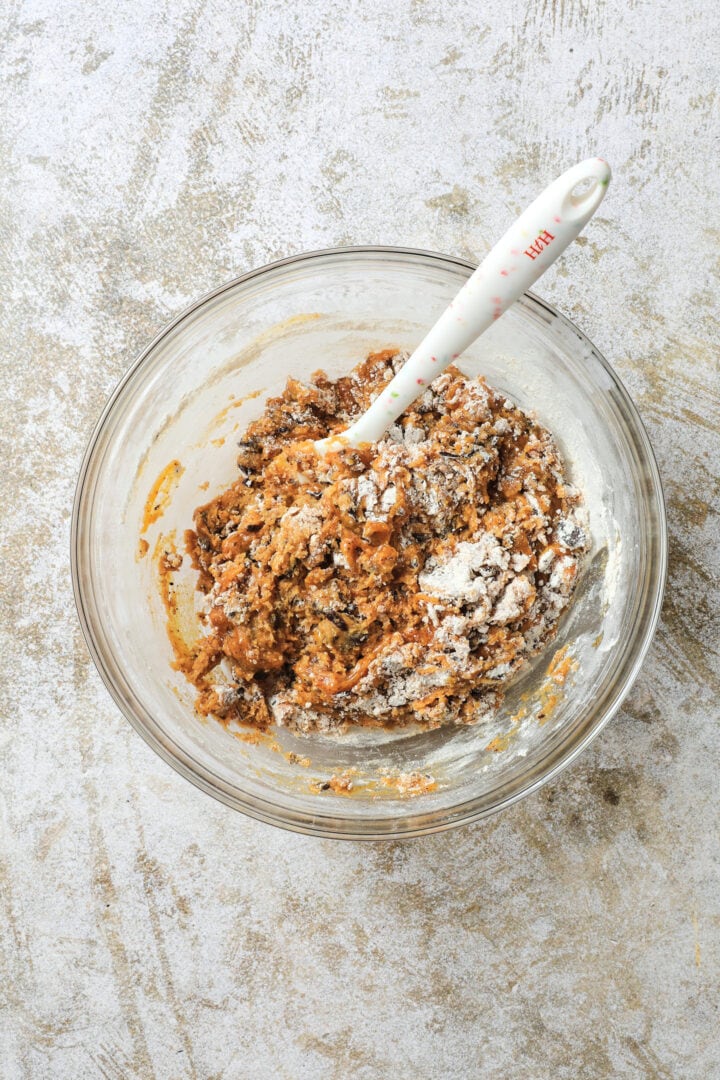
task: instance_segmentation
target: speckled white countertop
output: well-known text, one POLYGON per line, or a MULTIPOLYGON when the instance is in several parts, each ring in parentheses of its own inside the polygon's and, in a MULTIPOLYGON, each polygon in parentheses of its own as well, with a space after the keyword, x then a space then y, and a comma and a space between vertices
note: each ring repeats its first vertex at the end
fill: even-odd
POLYGON ((719 618, 720 333, 718 323, 720 29, 711 0, 544 0, 488 5, 418 0, 328 6, 316 0, 123 0, 107 6, 83 0, 11 0, 3 20, 0 142, 2 406, 2 725, 0 737, 0 1068, 3 1078, 386 1080, 713 1078, 720 1075, 717 990, 720 973, 719 618), (516 212, 562 168, 597 151, 612 161, 615 182, 597 220, 538 290, 578 323, 617 368, 640 408, 658 455, 670 509, 671 565, 663 622, 643 671, 622 713, 557 783, 486 823, 414 842, 350 845, 289 835, 234 814, 190 786, 159 760, 118 714, 90 662, 75 618, 68 563, 70 505, 82 452, 105 399, 140 347, 190 300, 233 275, 288 253, 339 243, 394 243, 480 256, 516 212))

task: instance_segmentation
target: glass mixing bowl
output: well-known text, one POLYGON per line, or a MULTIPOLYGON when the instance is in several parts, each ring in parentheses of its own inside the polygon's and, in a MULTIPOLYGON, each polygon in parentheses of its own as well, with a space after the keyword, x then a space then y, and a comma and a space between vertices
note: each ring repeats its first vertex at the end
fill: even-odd
POLYGON ((364 731, 346 737, 298 736, 281 729, 261 738, 194 713, 194 690, 172 666, 165 602, 175 606, 175 633, 197 635, 192 571, 185 558, 170 597, 161 595, 158 556, 192 524, 192 511, 235 479, 236 442, 269 395, 280 393, 289 373, 302 380, 320 367, 337 377, 374 349, 396 346, 412 350, 474 269, 461 259, 415 250, 370 247, 321 251, 283 260, 235 279, 194 304, 158 335, 123 378, 104 410, 82 463, 73 512, 72 559, 76 602, 89 650, 114 700, 145 740, 183 776, 228 805, 266 822, 327 837, 368 838, 409 836, 448 828, 495 812, 538 788, 576 757, 616 711, 638 671, 658 620, 666 567, 666 528, 660 480, 647 435, 623 384, 591 343, 563 316, 532 294, 525 295, 459 361, 465 373, 482 374, 555 433, 574 481, 584 491, 592 533, 592 552, 557 638, 515 682, 492 725, 408 733, 364 731), (338 775, 352 780, 349 792, 331 780, 338 775), (547 672, 561 647, 566 661, 547 672))

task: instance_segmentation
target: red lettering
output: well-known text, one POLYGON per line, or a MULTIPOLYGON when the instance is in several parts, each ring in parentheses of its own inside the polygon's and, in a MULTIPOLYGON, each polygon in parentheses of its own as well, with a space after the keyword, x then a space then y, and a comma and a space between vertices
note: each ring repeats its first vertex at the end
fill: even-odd
POLYGON ((538 234, 538 238, 523 252, 533 261, 555 238, 553 234, 550 234, 548 230, 543 230, 538 234))

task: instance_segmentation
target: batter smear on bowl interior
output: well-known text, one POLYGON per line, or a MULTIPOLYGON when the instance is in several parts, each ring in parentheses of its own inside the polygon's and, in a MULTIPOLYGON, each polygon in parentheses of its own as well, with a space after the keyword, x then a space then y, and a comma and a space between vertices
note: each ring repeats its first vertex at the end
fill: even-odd
POLYGON ((560 616, 569 601, 589 537, 580 495, 569 483, 551 434, 499 392, 449 366, 377 444, 318 457, 311 441, 346 428, 385 386, 407 357, 393 349, 372 354, 346 377, 332 381, 318 371, 306 387, 293 379, 248 429, 240 444, 238 480, 225 492, 197 510, 186 540, 205 597, 205 633, 182 668, 197 687, 199 712, 264 727, 276 722, 300 732, 345 731, 356 725, 386 726, 474 724, 497 710, 506 684, 555 634, 560 616))

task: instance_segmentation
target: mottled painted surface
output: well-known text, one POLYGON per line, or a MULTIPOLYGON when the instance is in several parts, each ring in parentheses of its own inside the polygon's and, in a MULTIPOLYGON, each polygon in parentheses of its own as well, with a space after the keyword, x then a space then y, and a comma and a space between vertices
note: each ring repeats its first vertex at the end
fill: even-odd
POLYGON ((225 0, 140 0, 110 4, 9 0, 2 25, 2 424, 3 621, 0 1055, 3 1078, 489 1078, 717 1077, 720 1073, 717 988, 720 969, 718 644, 720 640, 718 283, 720 33, 710 0, 477 4, 414 0, 343 5, 225 0), (633 391, 655 444, 669 499, 672 558, 663 624, 627 706, 582 759, 554 785, 486 824, 403 844, 344 845, 287 835, 230 813, 180 779, 145 746, 115 710, 91 665, 74 617, 68 567, 68 523, 75 478, 84 446, 108 392, 147 339, 189 300, 238 272, 293 251, 340 243, 402 243, 479 256, 510 218, 560 169, 596 151, 612 161, 616 179, 598 219, 539 288, 596 341, 633 391))

